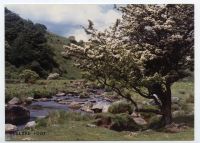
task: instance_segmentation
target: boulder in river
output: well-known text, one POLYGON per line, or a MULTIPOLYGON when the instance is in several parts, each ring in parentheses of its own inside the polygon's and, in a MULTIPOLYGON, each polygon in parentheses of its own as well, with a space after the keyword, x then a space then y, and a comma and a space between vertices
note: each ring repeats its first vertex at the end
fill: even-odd
POLYGON ((104 111, 105 112, 109 111, 108 110, 108 108, 110 104, 106 102, 96 102, 98 103, 94 104, 91 110, 95 111, 93 112, 95 113, 99 113, 104 111))
POLYGON ((27 104, 31 104, 34 98, 32 97, 27 97, 25 100, 26 105, 27 104))
POLYGON ((5 124, 5 132, 8 133, 13 133, 17 131, 17 126, 10 124, 5 124))
POLYGON ((83 106, 82 104, 81 110, 89 113, 93 113, 95 111, 91 110, 91 109, 93 105, 91 102, 89 102, 85 103, 83 106))
POLYGON ((79 98, 82 98, 80 99, 85 98, 89 98, 89 94, 85 92, 84 92, 80 94, 79 98))
POLYGON ((74 101, 71 100, 62 100, 57 102, 60 104, 69 104, 69 103, 74 101))
POLYGON ((105 104, 103 107, 102 112, 104 113, 108 112, 109 106, 110 108, 110 104, 105 104))
POLYGON ((29 120, 30 116, 30 111, 26 108, 22 106, 16 105, 9 105, 5 107, 6 123, 18 124, 22 124, 27 122, 29 120))
POLYGON ((13 105, 17 105, 22 103, 19 98, 15 97, 11 99, 8 103, 8 104, 13 105))
POLYGON ((36 124, 36 122, 35 121, 32 121, 28 122, 25 126, 25 128, 30 128, 28 129, 32 128, 35 128, 36 124))
POLYGON ((81 108, 81 106, 79 102, 76 102, 74 101, 69 104, 69 108, 74 109, 76 110, 81 108))
POLYGON ((37 99, 33 99, 36 101, 43 102, 50 101, 52 99, 44 98, 39 98, 37 99))

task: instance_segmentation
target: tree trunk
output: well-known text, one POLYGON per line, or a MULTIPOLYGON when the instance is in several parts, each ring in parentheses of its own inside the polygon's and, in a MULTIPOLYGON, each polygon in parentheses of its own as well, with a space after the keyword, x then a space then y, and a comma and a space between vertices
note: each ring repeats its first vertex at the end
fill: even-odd
POLYGON ((166 91, 163 97, 162 102, 162 106, 161 111, 163 116, 162 117, 161 122, 161 126, 164 126, 172 123, 172 119, 171 106, 171 102, 172 104, 171 99, 171 90, 170 85, 167 85, 166 87, 166 91))
POLYGON ((171 105, 171 86, 170 84, 166 85, 165 84, 166 89, 164 92, 162 85, 158 83, 156 83, 154 84, 153 85, 151 89, 152 93, 156 94, 162 103, 161 108, 160 107, 162 116, 161 121, 159 126, 163 127, 164 126, 170 124, 171 124, 172 120, 171 105))

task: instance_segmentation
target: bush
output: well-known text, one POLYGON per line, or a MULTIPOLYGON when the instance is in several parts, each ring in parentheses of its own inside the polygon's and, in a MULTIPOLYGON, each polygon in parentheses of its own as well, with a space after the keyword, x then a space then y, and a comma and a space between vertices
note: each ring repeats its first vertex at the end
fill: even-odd
POLYGON ((55 92, 57 91, 53 91, 53 89, 51 90, 45 89, 47 90, 44 89, 42 90, 35 90, 31 91, 31 95, 34 99, 43 98, 50 98, 57 93, 55 92))
MULTIPOLYGON (((154 114, 156 113, 148 112, 142 112, 140 113, 141 115, 142 116, 147 120, 156 115, 154 114)), ((142 105, 142 109, 148 110, 152 110, 150 109, 155 110, 158 108, 156 106, 150 105, 142 105)))
POLYGON ((113 130, 120 131, 126 130, 127 131, 135 131, 139 130, 143 128, 143 126, 138 125, 133 119, 131 116, 125 113, 117 114, 105 113, 101 113, 96 115, 96 119, 95 124, 99 126, 105 127, 113 130))
POLYGON ((20 79, 24 80, 25 83, 35 83, 36 81, 39 77, 39 75, 35 72, 31 70, 26 69, 25 71, 24 69, 20 75, 20 79))
POLYGON ((37 122, 37 125, 35 126, 40 127, 47 127, 47 122, 45 118, 41 119, 39 119, 35 122, 37 122))
POLYGON ((149 127, 147 128, 156 129, 160 127, 160 123, 162 116, 160 115, 154 115, 156 116, 152 116, 149 120, 149 127))
POLYGON ((115 114, 128 112, 130 115, 133 111, 133 109, 132 105, 126 102, 122 101, 117 101, 119 102, 115 102, 109 107, 108 112, 115 114))

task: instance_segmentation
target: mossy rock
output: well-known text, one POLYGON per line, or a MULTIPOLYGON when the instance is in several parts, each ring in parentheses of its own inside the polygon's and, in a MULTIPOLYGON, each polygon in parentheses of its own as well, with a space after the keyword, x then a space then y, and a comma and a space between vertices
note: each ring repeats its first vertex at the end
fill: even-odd
POLYGON ((131 104, 124 101, 119 101, 112 103, 108 110, 108 112, 115 114, 123 113, 127 113, 131 114, 133 111, 133 106, 131 104))
POLYGON ((125 113, 117 114, 106 113, 96 114, 96 119, 95 123, 96 125, 108 128, 112 130, 121 131, 136 131, 140 130, 144 128, 143 126, 137 124, 130 115, 125 113))

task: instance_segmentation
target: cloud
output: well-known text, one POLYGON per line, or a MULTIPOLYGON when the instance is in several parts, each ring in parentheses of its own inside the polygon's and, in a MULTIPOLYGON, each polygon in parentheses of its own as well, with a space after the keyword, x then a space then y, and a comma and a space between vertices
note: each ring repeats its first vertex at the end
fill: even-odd
POLYGON ((83 30, 79 26, 82 25, 86 26, 89 18, 91 20, 94 22, 96 28, 102 30, 106 28, 116 21, 116 19, 121 17, 121 14, 117 11, 113 9, 113 5, 100 5, 88 4, 74 5, 68 4, 64 5, 48 4, 39 5, 41 4, 25 5, 17 4, 19 5, 6 5, 7 8, 17 13, 22 17, 26 19, 29 19, 35 22, 52 23, 50 24, 57 25, 72 25, 70 29, 65 32, 64 36, 75 35, 78 41, 82 38, 85 40, 87 39, 85 34, 83 30))

